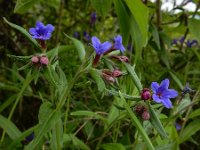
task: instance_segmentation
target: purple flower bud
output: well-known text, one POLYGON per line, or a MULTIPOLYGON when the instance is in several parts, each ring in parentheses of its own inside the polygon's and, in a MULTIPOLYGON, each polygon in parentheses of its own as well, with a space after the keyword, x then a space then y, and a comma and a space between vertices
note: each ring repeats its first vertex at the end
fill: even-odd
POLYGON ((144 111, 147 111, 147 108, 143 105, 139 104, 135 106, 134 109, 134 110, 138 116, 141 116, 144 111))
POLYGON ((90 18, 90 24, 93 25, 95 24, 97 17, 96 12, 92 12, 90 18))
POLYGON ((39 57, 38 56, 34 56, 31 58, 31 62, 34 64, 37 64, 39 61, 39 57))
POLYGON ((142 114, 142 119, 145 120, 149 120, 150 119, 150 115, 148 111, 144 111, 142 114))
POLYGON ((141 93, 141 99, 143 100, 147 100, 151 99, 151 94, 149 89, 148 88, 144 88, 141 93))
POLYGON ((172 45, 177 45, 178 44, 178 40, 177 39, 173 39, 172 41, 172 45))
POLYGON ((193 41, 187 40, 186 45, 188 45, 186 46, 190 48, 194 45, 197 45, 199 43, 195 40, 191 40, 193 41))
POLYGON ((74 37, 78 39, 80 39, 80 35, 79 32, 74 32, 73 34, 73 38, 74 37))
POLYGON ((181 124, 180 124, 176 122, 175 125, 177 131, 181 130, 182 127, 181 124))
POLYGON ((40 59, 40 63, 43 65, 48 65, 49 61, 47 57, 46 56, 42 56, 40 59))
POLYGON ((113 77, 118 77, 122 76, 122 72, 121 71, 116 69, 116 70, 113 71, 112 74, 113 77))
POLYGON ((83 33, 83 37, 85 41, 90 41, 91 38, 88 32, 84 31, 83 33))

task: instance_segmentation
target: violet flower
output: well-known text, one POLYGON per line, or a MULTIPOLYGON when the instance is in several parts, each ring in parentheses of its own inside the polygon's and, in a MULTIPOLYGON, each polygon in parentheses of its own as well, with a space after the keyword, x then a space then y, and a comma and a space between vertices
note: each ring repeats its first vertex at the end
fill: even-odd
POLYGON ((171 104, 170 98, 174 98, 178 96, 178 92, 176 90, 172 89, 168 89, 170 81, 169 83, 169 79, 166 79, 164 80, 160 83, 160 85, 156 82, 152 82, 151 86, 153 93, 153 97, 152 95, 153 100, 157 103, 161 103, 167 108, 171 108, 172 106, 172 102, 171 104))
POLYGON ((96 12, 92 12, 90 18, 90 24, 93 25, 94 25, 97 19, 97 17, 96 12))
POLYGON ((107 51, 112 47, 112 44, 111 43, 107 41, 103 43, 101 43, 99 39, 97 37, 93 36, 91 40, 92 40, 92 45, 95 50, 97 55, 101 55, 105 53, 107 51))
POLYGON ((118 36, 114 37, 114 49, 119 50, 122 52, 126 51, 125 50, 125 49, 122 43, 122 39, 121 35, 116 35, 118 36))
POLYGON ((34 39, 47 40, 51 38, 51 34, 54 30, 54 26, 50 24, 48 24, 45 26, 42 22, 38 21, 36 24, 36 27, 35 28, 31 28, 29 29, 29 33, 31 34, 34 39))

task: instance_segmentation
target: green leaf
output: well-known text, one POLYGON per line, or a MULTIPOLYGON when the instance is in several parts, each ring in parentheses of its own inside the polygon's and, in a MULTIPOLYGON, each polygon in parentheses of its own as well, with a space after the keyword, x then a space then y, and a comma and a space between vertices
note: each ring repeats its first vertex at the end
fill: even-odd
POLYGON ((127 112, 128 112, 129 115, 133 123, 141 135, 144 140, 146 144, 149 149, 150 150, 154 150, 154 147, 152 143, 151 142, 151 141, 145 131, 140 122, 137 118, 135 114, 133 112, 128 104, 122 95, 120 91, 119 92, 120 97, 123 102, 127 112))
POLYGON ((182 143, 187 140, 194 134, 198 131, 200 130, 200 124, 199 126, 200 118, 199 118, 197 119, 196 119, 187 125, 187 127, 183 129, 183 132, 181 132, 180 137, 180 143, 182 143))
POLYGON ((158 132, 162 137, 163 138, 167 138, 168 137, 166 132, 165 132, 164 128, 159 119, 157 116, 156 112, 154 110, 150 104, 149 102, 148 105, 150 116, 150 121, 152 125, 158 132))
POLYGON ((194 118, 200 116, 200 109, 196 109, 198 110, 194 110, 193 112, 191 112, 188 118, 194 118))
POLYGON ((4 130, 9 136, 12 140, 14 140, 20 136, 21 135, 21 131, 9 120, 1 115, 0 116, 0 127, 4 129, 4 130))
POLYGON ((108 122, 105 118, 98 114, 94 112, 88 111, 74 111, 76 112, 72 112, 71 115, 78 116, 87 116, 94 117, 101 120, 106 124, 108 124, 108 122))
POLYGON ((91 2, 97 11, 100 15, 105 17, 108 13, 109 10, 111 6, 112 0, 91 0, 91 2))
POLYGON ((38 0, 17 0, 14 10, 14 13, 17 13, 22 14, 27 12, 30 8, 34 6, 34 4, 38 2, 38 0))
POLYGON ((149 11, 147 7, 141 2, 143 1, 137 0, 125 0, 125 1, 133 16, 139 28, 142 38, 140 39, 142 42, 142 46, 145 46, 147 44, 148 34, 148 19, 149 11))
POLYGON ((102 149, 107 150, 126 150, 126 149, 122 144, 118 143, 105 143, 107 144, 102 144, 101 147, 102 149))
POLYGON ((40 45, 38 43, 35 39, 33 39, 31 35, 23 28, 17 25, 10 22, 5 18, 3 18, 6 23, 13 28, 19 31, 28 38, 28 39, 37 49, 41 51, 40 45))
POLYGON ((47 102, 43 103, 40 107, 38 116, 39 122, 40 123, 44 122, 46 120, 47 116, 48 113, 49 115, 52 111, 52 104, 50 102, 47 102))
POLYGON ((190 31, 193 35, 194 36, 196 37, 199 42, 200 42, 200 33, 199 35, 200 31, 200 27, 199 29, 200 25, 200 20, 195 19, 191 18, 189 19, 188 20, 188 26, 190 31))
POLYGON ((128 44, 128 41, 130 33, 130 16, 129 16, 125 6, 124 7, 123 1, 119 0, 114 0, 113 3, 114 1, 115 10, 117 14, 119 22, 120 29, 123 39, 123 44, 126 45, 128 44))
POLYGON ((123 62, 123 64, 126 68, 128 72, 131 76, 131 77, 139 92, 140 93, 141 92, 143 88, 142 89, 142 85, 139 78, 138 77, 135 71, 131 65, 127 63, 123 62))
POLYGON ((90 74, 94 80, 95 80, 98 87, 98 89, 101 93, 106 87, 105 84, 98 70, 97 70, 93 68, 90 69, 90 74))
POLYGON ((65 36, 72 40, 75 46, 77 51, 78 51, 78 53, 80 60, 83 60, 85 57, 85 48, 82 42, 74 38, 69 36, 66 34, 64 34, 65 36))

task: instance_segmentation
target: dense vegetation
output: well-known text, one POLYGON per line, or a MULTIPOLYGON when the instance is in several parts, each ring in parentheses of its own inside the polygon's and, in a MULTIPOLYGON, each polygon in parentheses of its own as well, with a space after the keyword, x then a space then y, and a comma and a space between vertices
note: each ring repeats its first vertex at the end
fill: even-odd
POLYGON ((200 131, 200 103, 199 87, 200 77, 200 28, 199 11, 200 1, 196 0, 191 1, 185 0, 179 5, 174 4, 172 11, 161 11, 162 1, 158 0, 154 2, 146 0, 28 0, 0 0, 1 9, 0 36, 0 125, 0 149, 46 149, 59 150, 64 149, 105 150, 158 149, 156 150, 199 149, 200 131), (189 3, 197 4, 195 11, 188 11, 183 8, 189 3))

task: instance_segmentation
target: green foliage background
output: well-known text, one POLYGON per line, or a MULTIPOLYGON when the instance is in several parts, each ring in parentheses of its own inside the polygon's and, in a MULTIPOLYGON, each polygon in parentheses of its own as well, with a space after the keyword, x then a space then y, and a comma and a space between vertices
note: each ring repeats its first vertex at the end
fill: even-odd
POLYGON ((188 47, 186 41, 195 39, 200 43, 199 14, 200 1, 193 1, 197 7, 195 12, 189 12, 183 9, 183 5, 173 9, 181 9, 180 13, 161 11, 161 1, 157 0, 154 4, 150 1, 132 0, 16 0, 0 0, 0 13, 2 18, 0 24, 0 96, 0 132, 1 138, 0 149, 80 149, 101 149, 108 150, 117 149, 121 150, 138 149, 199 149, 200 111, 199 107, 200 55, 199 45, 188 47), (112 40, 114 36, 121 34, 123 38, 123 43, 126 47, 131 44, 132 48, 126 50, 125 54, 130 60, 129 64, 112 61, 106 56, 102 58, 97 68, 92 68, 91 64, 94 57, 91 41, 86 40, 83 34, 84 30, 91 36, 97 36, 101 41, 112 40), (149 88, 152 81, 160 81, 166 78, 170 79, 170 86, 179 91, 179 98, 173 100, 173 109, 167 109, 153 102, 143 102, 140 98, 140 93, 143 87, 149 88), (30 60, 33 55, 42 53, 38 43, 27 32, 29 28, 34 26, 38 19, 45 24, 49 23, 55 26, 52 38, 47 42, 48 48, 46 54, 50 61, 49 67, 37 69, 31 64, 30 60), (102 69, 112 69, 120 68, 124 75, 116 80, 116 84, 110 84, 102 79, 101 73, 102 69), (133 111, 134 106, 141 103, 147 106, 151 116, 150 121, 143 121, 133 111), (181 93, 187 82, 194 91, 181 97, 181 93), (97 20, 93 26, 90 22, 90 16, 92 12, 97 12, 97 20), (173 39, 179 39, 185 37, 184 43, 172 44, 173 39), (27 141, 26 137, 34 132, 35 136, 32 141, 27 141), (73 38, 74 32, 80 32, 80 39, 73 38), (180 132, 175 127, 176 122, 182 125, 180 132))

